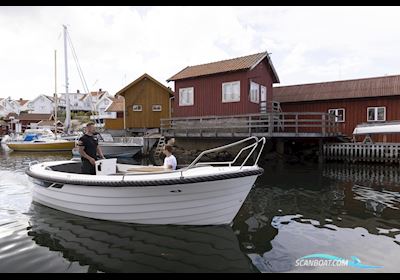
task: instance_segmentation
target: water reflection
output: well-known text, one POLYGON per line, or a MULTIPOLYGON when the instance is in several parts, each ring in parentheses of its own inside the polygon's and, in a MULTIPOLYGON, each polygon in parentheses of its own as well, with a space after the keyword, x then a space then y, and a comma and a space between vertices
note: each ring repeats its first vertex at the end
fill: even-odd
POLYGON ((400 205, 400 193, 386 190, 375 190, 369 187, 358 185, 354 185, 352 189, 354 194, 353 199, 361 201, 365 203, 365 207, 369 210, 376 216, 380 216, 384 209, 388 208, 396 210, 400 209, 396 206, 400 205))
POLYGON ((338 163, 328 163, 323 166, 323 175, 331 179, 344 182, 361 183, 367 186, 374 186, 397 187, 399 186, 400 178, 399 166, 395 165, 360 164, 338 163))
MULTIPOLYGON (((342 164, 329 163, 324 165, 306 164, 288 165, 281 162, 266 163, 263 167, 265 172, 257 181, 234 221, 233 227, 199 227, 141 226, 92 220, 68 214, 31 203, 31 185, 24 172, 31 160, 41 161, 71 159, 71 153, 46 154, 32 153, 16 153, 0 149, 0 272, 74 272, 101 271, 108 272, 153 271, 206 272, 210 271, 251 272, 255 270, 251 262, 262 272, 306 271, 329 272, 350 271, 336 268, 300 268, 295 266, 295 260, 307 254, 324 253, 349 258, 354 255, 367 264, 384 266, 383 272, 399 272, 398 263, 400 256, 400 168, 393 166, 342 164)), ((128 162, 129 163, 155 164, 148 160, 128 162)))
POLYGON ((247 253, 257 267, 262 271, 298 271, 302 269, 294 266, 296 259, 308 254, 320 252, 348 256, 357 252, 364 261, 376 262, 373 257, 378 256, 386 262, 386 270, 398 270, 395 264, 390 258, 386 252, 392 252, 391 258, 400 258, 400 195, 398 186, 392 186, 390 190, 379 185, 370 184, 366 186, 359 184, 354 184, 347 176, 341 180, 326 176, 326 168, 319 166, 285 166, 273 165, 264 167, 266 171, 249 195, 238 215, 233 226, 235 230, 239 235, 242 250, 247 253), (347 247, 342 245, 350 243, 347 247))
POLYGON ((20 173, 24 173, 26 169, 29 165, 29 163, 35 160, 42 162, 47 161, 64 160, 68 160, 72 158, 72 152, 67 151, 50 153, 48 152, 15 152, 9 149, 2 144, 0 151, 0 166, 2 170, 8 170, 15 171, 20 173))
POLYGON ((237 238, 230 226, 206 226, 202 227, 188 226, 162 226, 136 225, 121 223, 107 222, 84 218, 54 210, 37 204, 32 204, 29 214, 31 227, 28 233, 38 245, 47 247, 52 251, 58 251, 62 253, 63 257, 71 261, 79 261, 80 265, 89 265, 89 271, 116 272, 250 272, 254 271, 248 257, 241 252, 237 238))

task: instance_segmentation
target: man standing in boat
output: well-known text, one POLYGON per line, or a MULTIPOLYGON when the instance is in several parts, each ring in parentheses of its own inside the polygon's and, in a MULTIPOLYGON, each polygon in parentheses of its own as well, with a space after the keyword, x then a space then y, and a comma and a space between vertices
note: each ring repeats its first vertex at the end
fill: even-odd
POLYGON ((105 158, 101 149, 98 144, 98 139, 95 133, 95 125, 92 121, 86 125, 85 133, 79 140, 78 144, 82 162, 81 170, 83 174, 89 174, 94 175, 96 174, 95 167, 95 162, 98 158, 97 155, 104 159, 105 158))

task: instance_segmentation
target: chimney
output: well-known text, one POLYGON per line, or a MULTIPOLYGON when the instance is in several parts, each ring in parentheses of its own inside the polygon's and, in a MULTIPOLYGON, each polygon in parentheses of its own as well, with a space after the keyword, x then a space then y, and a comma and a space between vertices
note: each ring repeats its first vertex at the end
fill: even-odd
POLYGON ((77 93, 80 93, 79 89, 78 88, 77 93))
POLYGON ((22 101, 24 99, 20 98, 19 100, 22 101))

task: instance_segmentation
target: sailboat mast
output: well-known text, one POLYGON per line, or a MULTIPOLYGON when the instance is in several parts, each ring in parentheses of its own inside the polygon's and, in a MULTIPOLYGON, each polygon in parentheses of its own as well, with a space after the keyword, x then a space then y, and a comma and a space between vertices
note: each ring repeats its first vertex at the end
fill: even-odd
POLYGON ((70 132, 71 114, 70 110, 69 93, 68 89, 69 89, 68 73, 68 69, 67 50, 67 29, 66 25, 63 25, 64 31, 64 46, 65 66, 65 95, 66 109, 65 128, 68 135, 70 132))
POLYGON ((57 116, 58 103, 57 98, 57 51, 56 49, 54 53, 55 65, 55 85, 54 98, 55 108, 54 106, 55 121, 54 126, 55 124, 55 137, 57 140, 57 121, 58 123, 57 116))

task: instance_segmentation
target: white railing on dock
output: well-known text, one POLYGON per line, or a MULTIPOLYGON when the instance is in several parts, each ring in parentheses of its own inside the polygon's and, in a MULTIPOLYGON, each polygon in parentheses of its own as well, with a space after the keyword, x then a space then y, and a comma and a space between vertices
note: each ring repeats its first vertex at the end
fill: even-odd
POLYGON ((334 143, 328 143, 323 145, 323 150, 324 156, 326 160, 336 160, 354 162, 360 161, 369 162, 396 162, 396 163, 400 161, 400 143, 334 143))
POLYGON ((255 136, 278 137, 328 137, 340 135, 337 123, 335 121, 335 116, 331 114, 319 112, 271 112, 269 113, 264 113, 240 115, 218 116, 194 117, 185 117, 165 119, 161 119, 161 133, 166 136, 177 137, 244 137, 255 136))

